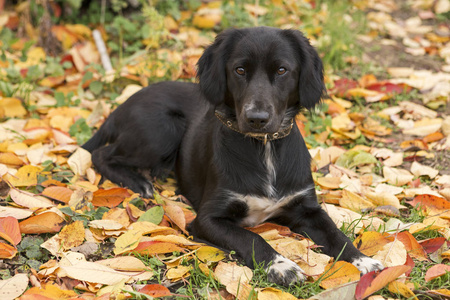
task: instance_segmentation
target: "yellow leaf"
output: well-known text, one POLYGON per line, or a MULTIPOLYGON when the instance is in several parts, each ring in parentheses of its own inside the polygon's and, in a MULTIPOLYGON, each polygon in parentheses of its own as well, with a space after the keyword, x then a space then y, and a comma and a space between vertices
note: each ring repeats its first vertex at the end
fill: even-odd
POLYGON ((180 265, 176 267, 169 269, 166 274, 166 278, 167 278, 174 281, 179 280, 182 278, 189 276, 190 267, 188 266, 184 266, 180 265))
POLYGON ((385 178, 386 178, 388 183, 397 186, 401 186, 406 184, 410 182, 414 177, 411 173, 406 170, 388 167, 384 166, 383 169, 383 174, 385 178))
POLYGON ((163 234, 168 234, 172 233, 175 234, 176 230, 166 227, 159 226, 149 222, 136 222, 131 225, 130 229, 116 240, 115 245, 114 253, 117 255, 135 249, 138 245, 144 234, 152 233, 156 235, 156 233, 163 234))
POLYGON ((58 275, 60 277, 66 276, 77 280, 103 284, 110 285, 116 284, 122 280, 127 280, 131 278, 128 274, 120 272, 106 266, 92 262, 82 261, 74 265, 60 266, 60 271, 58 275))
POLYGON ((418 299, 413 292, 409 289, 407 285, 399 281, 394 281, 390 283, 389 282, 388 289, 389 291, 394 294, 399 294, 406 298, 410 299, 414 299, 416 300, 418 299))
POLYGON ((1 99, 0 100, 0 107, 3 109, 5 117, 11 117, 9 118, 17 117, 21 117, 25 116, 27 112, 19 98, 3 98, 1 99))
POLYGON ((61 242, 62 247, 66 250, 68 250, 74 247, 76 247, 82 244, 85 238, 85 230, 82 221, 76 221, 72 223, 63 227, 59 235, 61 242))
POLYGON ((334 265, 330 263, 326 268, 326 274, 323 280, 321 281, 320 286, 326 289, 332 288, 346 283, 359 280, 360 276, 360 271, 352 264, 347 262, 341 261, 337 261, 334 265))
POLYGON ((360 212, 361 210, 375 207, 375 205, 369 201, 354 193, 345 189, 342 192, 342 197, 339 201, 339 205, 342 207, 350 209, 354 211, 360 212))
POLYGON ((260 300, 296 300, 297 298, 292 295, 288 293, 275 288, 269 287, 268 288, 264 288, 260 290, 259 290, 257 299, 260 300))
POLYGON ((200 248, 199 248, 196 253, 198 259, 204 262, 217 262, 222 260, 226 257, 224 252, 216 248, 209 246, 204 246, 200 248))
POLYGON ((196 14, 193 19, 192 24, 197 27, 203 29, 210 29, 220 23, 222 16, 219 14, 208 14, 202 15, 196 14))
POLYGON ((329 189, 338 189, 341 182, 341 179, 337 177, 320 177, 316 179, 317 184, 319 184, 322 188, 329 189))
POLYGON ((391 205, 399 209, 405 208, 405 206, 401 205, 398 198, 394 195, 390 193, 384 192, 379 193, 373 192, 366 192, 365 195, 368 198, 375 204, 379 206, 391 205))

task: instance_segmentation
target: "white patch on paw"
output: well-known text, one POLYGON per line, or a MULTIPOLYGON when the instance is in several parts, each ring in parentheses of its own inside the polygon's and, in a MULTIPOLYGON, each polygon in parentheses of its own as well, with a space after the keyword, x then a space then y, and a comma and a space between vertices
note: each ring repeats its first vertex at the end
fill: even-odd
POLYGON ((351 263, 355 266, 356 266, 361 273, 363 275, 367 273, 372 271, 376 271, 384 269, 383 265, 380 261, 373 259, 369 257, 364 256, 362 257, 357 258, 351 263))
POLYGON ((293 283, 300 282, 304 282, 305 278, 303 270, 294 262, 280 255, 278 253, 272 263, 267 270, 268 280, 277 284, 285 286, 288 286, 293 283))

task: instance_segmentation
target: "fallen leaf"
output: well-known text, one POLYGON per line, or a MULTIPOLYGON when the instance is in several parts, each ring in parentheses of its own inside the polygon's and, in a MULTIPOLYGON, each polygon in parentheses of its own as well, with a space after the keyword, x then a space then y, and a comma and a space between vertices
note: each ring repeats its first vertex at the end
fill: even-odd
POLYGON ((418 299, 408 286, 402 282, 398 281, 394 281, 390 283, 389 282, 388 289, 389 291, 394 294, 399 294, 406 298, 418 300, 418 299))
POLYGON ((199 260, 206 263, 207 262, 217 262, 222 260, 226 258, 226 256, 224 252, 214 247, 208 246, 202 246, 197 250, 196 255, 199 260))
POLYGON ((15 246, 21 241, 21 235, 18 222, 15 218, 11 217, 7 217, 5 218, 0 218, 0 237, 4 239, 10 243, 15 246))
POLYGON ((436 177, 439 173, 439 171, 438 170, 428 166, 425 166, 415 161, 414 161, 411 166, 411 173, 417 177, 421 176, 425 176, 425 175, 432 179, 436 177))
POLYGON ((80 246, 83 242, 85 238, 85 230, 82 221, 76 221, 72 223, 63 227, 59 235, 61 242, 62 247, 66 250, 68 250, 74 247, 80 246))
POLYGON ((353 264, 346 262, 342 261, 338 261, 333 264, 328 265, 325 270, 324 277, 320 283, 320 286, 325 289, 328 289, 336 287, 346 283, 359 280, 360 276, 360 272, 353 264))
POLYGON ((137 290, 141 293, 143 293, 155 298, 163 297, 172 295, 169 289, 166 287, 162 285, 158 284, 148 284, 137 290))
POLYGON ((13 186, 18 187, 24 187, 33 186, 37 184, 37 176, 42 170, 42 168, 40 167, 30 165, 26 165, 22 167, 21 167, 14 176, 10 176, 6 178, 13 186))
POLYGON ((91 167, 92 164, 91 159, 91 153, 84 149, 80 147, 70 156, 70 157, 67 162, 71 170, 77 175, 81 175, 81 176, 85 174, 87 169, 91 167))
POLYGON ((3 109, 4 113, 5 116, 10 118, 19 117, 23 117, 25 116, 27 112, 23 105, 22 104, 21 100, 16 98, 9 98, 5 97, 0 99, 0 105, 3 109))
POLYGON ((92 205, 97 206, 103 206, 107 207, 112 208, 117 206, 125 200, 125 198, 129 197, 130 195, 127 189, 123 188, 114 188, 110 189, 106 189, 108 190, 100 189, 98 190, 93 193, 92 205))
POLYGON ((427 255, 421 244, 419 244, 412 234, 407 231, 405 231, 397 234, 397 239, 403 243, 407 251, 408 255, 409 255, 414 258, 421 261, 426 261, 428 260, 427 255))
POLYGON ((428 269, 425 275, 425 280, 428 282, 436 278, 446 274, 448 272, 450 272, 450 265, 438 264, 437 264, 428 269))
POLYGON ((411 173, 406 170, 393 168, 385 166, 383 168, 383 174, 386 179, 388 183, 397 186, 401 186, 406 184, 411 181, 414 177, 411 173))
POLYGON ((366 231, 361 235, 356 238, 353 243, 355 247, 361 251, 364 254, 368 256, 372 256, 379 252, 387 244, 391 242, 384 234, 374 231, 366 231))
POLYGON ((150 269, 150 267, 148 267, 140 260, 135 257, 131 256, 120 256, 122 257, 118 257, 96 261, 96 263, 106 266, 115 270, 124 271, 142 271, 150 269))
POLYGON ((31 217, 19 223, 20 230, 22 234, 32 234, 51 233, 55 233, 59 232, 62 227, 65 223, 65 221, 62 217, 57 214, 53 212, 44 212, 44 213, 31 217))
POLYGON ((12 277, 8 279, 0 281, 0 298, 6 300, 11 300, 16 298, 20 296, 27 289, 29 281, 28 276, 27 274, 17 274, 12 277))
POLYGON ((356 300, 361 300, 369 296, 380 289, 386 286, 387 284, 396 279, 401 275, 410 270, 412 268, 409 266, 402 265, 400 266, 390 267, 386 268, 377 274, 375 271, 370 272, 362 276, 359 282, 356 287, 355 296, 356 300))
POLYGON ((16 189, 11 189, 10 192, 11 199, 17 204, 23 207, 32 208, 46 208, 55 206, 52 201, 40 196, 24 191, 23 191, 16 189))
POLYGON ((66 204, 68 203, 73 192, 71 189, 65 187, 57 186, 49 186, 42 191, 42 195, 52 199, 55 200, 59 201, 66 204))
POLYGON ((55 284, 50 284, 46 283, 48 284, 43 284, 39 287, 33 287, 27 290, 24 294, 24 296, 30 296, 29 300, 35 299, 38 300, 45 300, 40 298, 38 297, 41 296, 45 297, 45 299, 68 299, 73 298, 77 296, 76 292, 72 290, 61 289, 60 287, 55 284))
POLYGON ((407 252, 405 247, 403 243, 398 240, 394 240, 394 241, 384 245, 382 249, 377 252, 372 258, 381 261, 385 267, 390 267, 402 265, 406 264, 407 256, 407 252))

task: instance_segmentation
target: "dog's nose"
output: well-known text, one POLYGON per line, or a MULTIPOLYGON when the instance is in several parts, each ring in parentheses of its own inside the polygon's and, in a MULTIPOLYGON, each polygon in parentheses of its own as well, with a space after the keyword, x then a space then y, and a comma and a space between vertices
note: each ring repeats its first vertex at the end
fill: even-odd
POLYGON ((262 128, 268 123, 269 119, 269 114, 268 112, 260 111, 249 111, 247 112, 246 113, 246 117, 248 124, 252 127, 256 129, 260 129, 262 128))

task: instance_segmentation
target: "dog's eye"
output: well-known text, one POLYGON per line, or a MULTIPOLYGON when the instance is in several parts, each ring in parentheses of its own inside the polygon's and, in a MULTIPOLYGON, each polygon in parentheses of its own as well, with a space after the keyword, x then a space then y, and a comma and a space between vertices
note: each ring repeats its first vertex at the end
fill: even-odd
POLYGON ((280 67, 277 71, 278 76, 279 75, 282 75, 286 73, 286 69, 284 67, 280 67))
POLYGON ((245 69, 241 67, 236 68, 235 70, 237 74, 243 76, 241 75, 245 75, 245 69))

